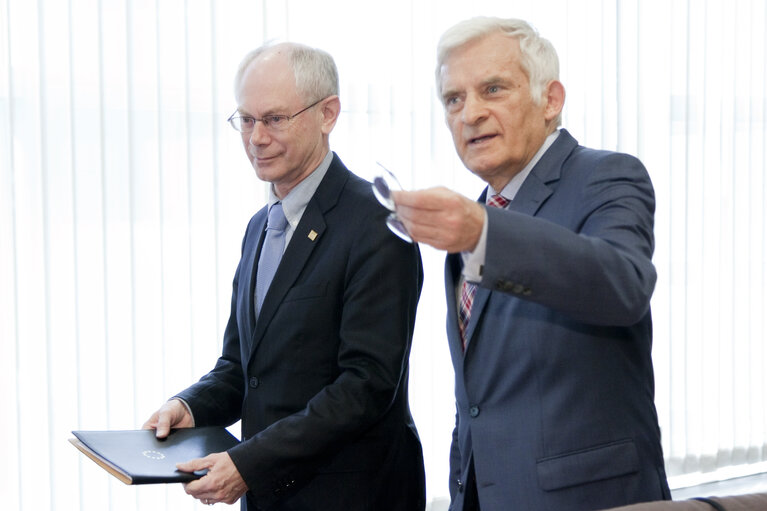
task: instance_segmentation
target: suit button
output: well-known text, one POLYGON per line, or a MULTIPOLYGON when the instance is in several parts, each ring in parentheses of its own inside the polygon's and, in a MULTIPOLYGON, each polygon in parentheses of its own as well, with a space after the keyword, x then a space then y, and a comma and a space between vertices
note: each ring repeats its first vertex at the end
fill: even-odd
POLYGON ((251 377, 249 380, 249 385, 251 388, 255 388, 258 387, 259 383, 260 383, 258 378, 256 377, 251 377))
POLYGON ((462 492, 464 491, 464 487, 463 482, 459 479, 457 479, 457 486, 458 492, 462 492))
POLYGON ((480 409, 478 406, 474 405, 475 406, 471 406, 469 410, 470 415, 472 418, 476 418, 480 413, 480 409))

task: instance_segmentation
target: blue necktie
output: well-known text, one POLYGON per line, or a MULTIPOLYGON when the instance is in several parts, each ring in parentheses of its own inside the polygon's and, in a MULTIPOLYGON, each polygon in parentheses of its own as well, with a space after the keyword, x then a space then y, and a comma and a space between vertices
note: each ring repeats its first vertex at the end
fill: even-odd
POLYGON ((256 289, 256 316, 260 312, 264 298, 269 288, 283 253, 285 244, 285 230, 288 223, 283 211, 282 204, 278 202, 271 206, 268 216, 265 238, 258 263, 256 289))

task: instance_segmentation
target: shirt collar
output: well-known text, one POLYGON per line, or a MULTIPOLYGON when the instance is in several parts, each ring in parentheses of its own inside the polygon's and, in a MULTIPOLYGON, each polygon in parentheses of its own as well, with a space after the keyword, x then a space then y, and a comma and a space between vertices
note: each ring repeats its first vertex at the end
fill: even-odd
MULTIPOLYGON (((554 132, 547 136, 542 145, 527 165, 517 174, 511 180, 499 193, 508 200, 513 200, 527 177, 543 155, 555 141, 559 135, 559 130, 555 130, 554 132)), ((488 192, 486 201, 499 192, 488 186, 488 192)))
POLYGON ((333 151, 328 152, 318 167, 310 174, 293 188, 285 198, 281 200, 275 195, 273 185, 269 187, 269 193, 268 206, 270 207, 277 202, 282 202, 283 211, 292 229, 295 229, 307 205, 319 186, 328 169, 333 158, 333 151))

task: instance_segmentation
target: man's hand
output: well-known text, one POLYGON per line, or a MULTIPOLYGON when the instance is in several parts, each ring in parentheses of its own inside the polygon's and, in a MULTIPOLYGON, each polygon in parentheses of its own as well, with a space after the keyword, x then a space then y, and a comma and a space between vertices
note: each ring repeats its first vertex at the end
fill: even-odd
POLYGON ((473 250, 480 238, 486 214, 482 205, 444 187, 438 187, 417 191, 403 191, 391 192, 396 205, 397 215, 414 241, 425 243, 435 248, 454 253, 473 250))
POLYGON ((177 399, 171 399, 162 405, 143 425, 141 429, 156 429, 156 438, 164 438, 168 436, 171 428, 185 428, 194 427, 194 421, 187 409, 181 401, 177 399))
POLYGON ((227 452, 214 453, 204 457, 177 464, 177 469, 186 472, 193 472, 199 470, 208 469, 207 474, 199 479, 183 485, 186 493, 199 500, 204 504, 210 505, 220 502, 228 504, 233 504, 247 492, 248 488, 227 452))

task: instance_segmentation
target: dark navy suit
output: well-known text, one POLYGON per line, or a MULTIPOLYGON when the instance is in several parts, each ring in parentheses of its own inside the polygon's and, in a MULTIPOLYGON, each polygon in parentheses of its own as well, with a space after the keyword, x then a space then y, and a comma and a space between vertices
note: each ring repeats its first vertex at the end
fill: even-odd
POLYGON ((451 510, 461 511, 472 458, 481 511, 536 510, 594 510, 636 502, 669 498, 654 400, 654 381, 651 357, 652 334, 650 299, 657 277, 652 264, 654 193, 647 171, 637 159, 627 155, 584 148, 564 129, 538 162, 507 209, 488 208, 487 254, 467 331, 467 348, 463 352, 457 325, 455 291, 462 267, 458 254, 449 255, 446 262, 447 328, 455 376, 457 415, 451 455, 451 510))
POLYGON ((249 488, 243 510, 424 510, 425 490, 422 448, 408 406, 408 359, 422 279, 421 261, 417 246, 400 241, 385 226, 387 211, 376 202, 368 183, 349 172, 336 155, 307 207, 285 251, 257 321, 254 316, 253 296, 257 265, 266 219, 266 207, 251 218, 243 243, 242 256, 233 283, 231 314, 224 336, 223 353, 213 370, 179 396, 189 402, 197 425, 230 424, 242 418, 243 443, 228 451, 249 488))

